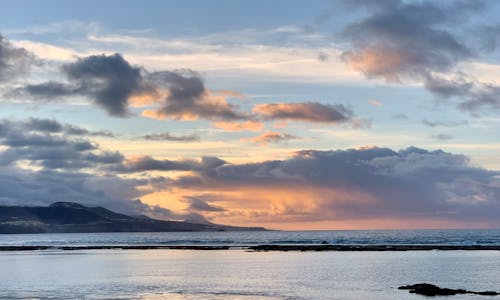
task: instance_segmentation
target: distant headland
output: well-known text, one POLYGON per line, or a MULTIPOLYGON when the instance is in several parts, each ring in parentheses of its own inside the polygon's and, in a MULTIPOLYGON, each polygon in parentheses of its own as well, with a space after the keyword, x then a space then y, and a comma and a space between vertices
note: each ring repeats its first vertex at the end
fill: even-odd
POLYGON ((158 220, 142 216, 140 218, 114 212, 102 207, 89 207, 73 202, 57 202, 45 207, 21 206, 0 206, 0 234, 43 233, 80 233, 103 232, 164 232, 187 231, 261 231, 266 229, 262 227, 241 227, 222 225, 210 223, 208 224, 200 224, 187 222, 158 220))

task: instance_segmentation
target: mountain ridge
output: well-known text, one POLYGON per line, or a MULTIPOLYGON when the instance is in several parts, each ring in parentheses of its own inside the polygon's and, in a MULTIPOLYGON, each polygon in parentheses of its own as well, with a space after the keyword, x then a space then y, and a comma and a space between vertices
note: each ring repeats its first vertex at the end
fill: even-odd
POLYGON ((267 229, 260 227, 241 227, 208 223, 210 224, 204 224, 176 221, 167 221, 149 218, 131 216, 114 212, 103 207, 90 207, 74 202, 56 202, 46 206, 0 206, 0 234, 33 233, 80 233, 103 232, 164 232, 187 231, 262 231, 267 229))

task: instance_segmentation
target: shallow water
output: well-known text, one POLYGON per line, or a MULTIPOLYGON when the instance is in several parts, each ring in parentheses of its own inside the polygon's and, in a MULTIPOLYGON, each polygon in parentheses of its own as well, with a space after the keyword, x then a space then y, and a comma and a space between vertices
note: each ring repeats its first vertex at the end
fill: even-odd
MULTIPOLYGON (((246 299, 425 299, 425 297, 410 294, 406 291, 396 290, 399 285, 427 282, 451 288, 466 288, 472 290, 500 290, 500 251, 427 251, 381 252, 248 252, 241 250, 200 251, 196 250, 112 250, 68 251, 50 250, 44 251, 10 252, 0 253, 0 299, 7 299, 246 299)), ((453 296, 452 299, 491 299, 490 296, 453 296)))

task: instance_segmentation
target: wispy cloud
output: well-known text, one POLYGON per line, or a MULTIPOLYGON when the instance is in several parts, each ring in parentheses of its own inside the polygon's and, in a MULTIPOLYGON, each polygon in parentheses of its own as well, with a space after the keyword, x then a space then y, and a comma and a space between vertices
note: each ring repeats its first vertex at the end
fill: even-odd
POLYGON ((263 146, 274 143, 283 143, 293 139, 297 139, 297 137, 287 133, 283 133, 270 131, 267 131, 260 135, 255 137, 249 138, 244 138, 243 141, 253 142, 254 143, 263 146))
POLYGON ((256 121, 246 121, 242 122, 217 122, 213 123, 214 128, 222 129, 226 131, 260 131, 264 128, 264 124, 260 122, 256 121))
POLYGON ((196 134, 186 135, 178 136, 180 135, 173 135, 167 132, 162 132, 164 133, 152 133, 143 135, 138 138, 140 138, 145 140, 156 141, 167 141, 186 142, 192 142, 199 141, 200 137, 196 134))

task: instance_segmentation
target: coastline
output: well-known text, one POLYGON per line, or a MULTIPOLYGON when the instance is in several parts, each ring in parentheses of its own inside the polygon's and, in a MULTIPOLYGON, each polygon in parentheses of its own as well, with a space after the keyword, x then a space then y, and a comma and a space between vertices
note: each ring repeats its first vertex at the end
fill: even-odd
POLYGON ((53 250, 73 251, 76 250, 205 250, 246 250, 252 252, 285 251, 292 251, 301 252, 312 251, 353 252, 372 251, 376 252, 385 251, 394 251, 398 252, 405 251, 430 251, 434 250, 447 251, 455 251, 459 250, 466 251, 476 251, 481 250, 500 251, 500 245, 264 245, 242 246, 230 246, 224 245, 220 246, 200 245, 107 245, 85 246, 47 246, 41 245, 39 246, 0 246, 0 252, 15 251, 30 251, 53 250))

